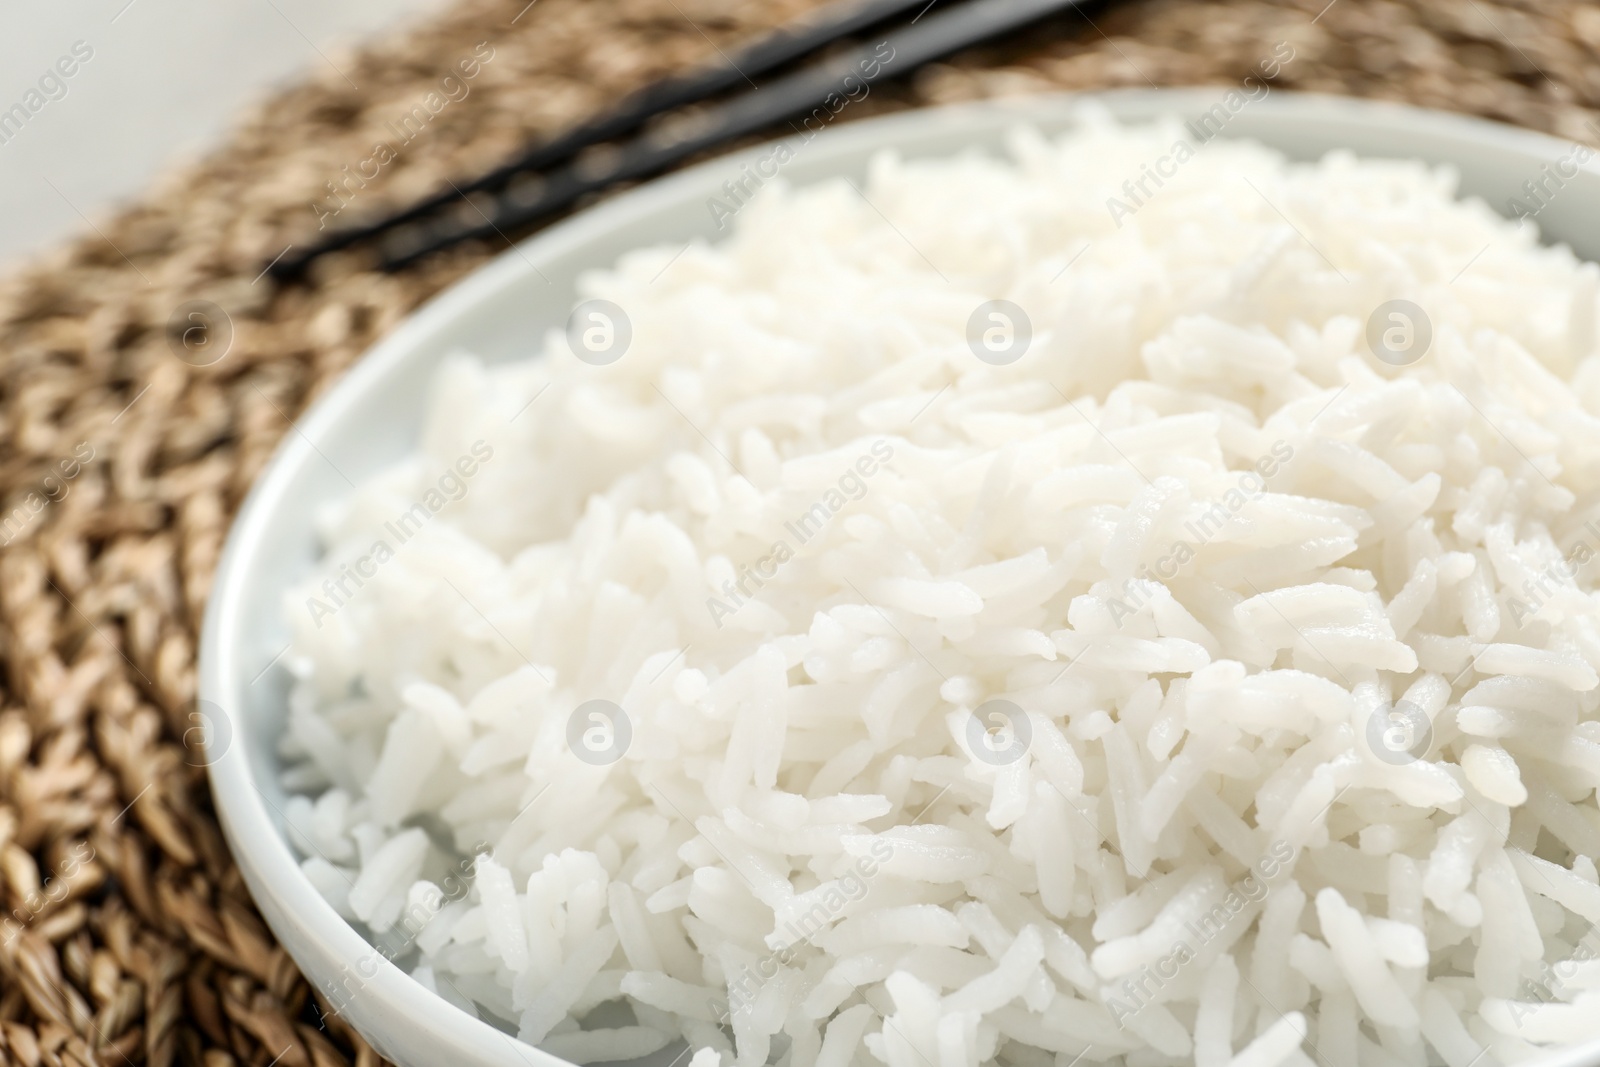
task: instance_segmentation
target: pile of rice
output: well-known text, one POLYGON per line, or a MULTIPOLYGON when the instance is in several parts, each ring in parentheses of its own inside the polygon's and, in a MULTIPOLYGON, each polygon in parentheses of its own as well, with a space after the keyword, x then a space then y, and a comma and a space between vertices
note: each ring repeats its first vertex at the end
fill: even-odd
MULTIPOLYGON (((1065 1067, 1506 1065, 1600 1033, 1600 715, 1594 555, 1600 555, 1600 271, 1456 193, 1450 172, 1336 154, 1309 166, 1245 142, 1206 144, 1131 202, 1125 189, 1185 135, 1175 123, 1126 130, 1091 112, 1069 137, 1014 133, 1008 159, 876 160, 866 184, 766 185, 720 244, 644 249, 583 280, 584 295, 623 309, 632 339, 614 363, 578 359, 560 329, 527 362, 491 367, 461 353, 440 371, 420 450, 323 516, 323 569, 287 596, 295 687, 283 750, 305 874, 389 958, 443 998, 576 1063, 679 1054, 695 1066, 1065 1067), (1421 309, 1431 340, 1402 367, 1373 357, 1367 320, 1394 299, 1421 309), (989 300, 1012 301, 1032 325, 1021 359, 979 358, 994 319, 975 313, 989 300)), ((337 1008, 358 995, 370 968, 327 992, 337 1008)))

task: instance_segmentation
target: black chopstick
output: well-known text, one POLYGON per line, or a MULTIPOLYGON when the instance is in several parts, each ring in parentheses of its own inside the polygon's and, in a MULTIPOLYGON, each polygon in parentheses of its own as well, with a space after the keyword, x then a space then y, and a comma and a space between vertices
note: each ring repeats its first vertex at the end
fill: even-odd
MULTIPOLYGON (((619 182, 651 177, 709 148, 815 111, 842 94, 853 95, 858 87, 905 74, 924 64, 1024 26, 1056 12, 1086 4, 1090 0, 973 0, 929 13, 927 0, 923 0, 923 13, 909 25, 893 30, 879 45, 865 46, 780 78, 709 109, 686 130, 645 135, 616 147, 607 159, 570 162, 533 177, 525 167, 510 165, 472 184, 361 231, 345 243, 372 237, 382 237, 380 267, 392 271, 462 241, 496 236, 564 210, 583 197, 619 182), (520 176, 526 180, 491 198, 462 196, 520 176), (451 214, 436 213, 460 198, 451 214)), ((281 278, 291 277, 323 250, 320 246, 289 264, 280 263, 272 271, 281 278)), ((611 121, 609 117, 586 127, 591 130, 611 121)), ((577 136, 577 130, 545 148, 577 136)), ((763 41, 746 53, 769 45, 763 41)))
POLYGON ((302 252, 273 264, 272 273, 281 278, 296 276, 314 258, 371 238, 458 201, 462 194, 500 188, 519 174, 542 171, 569 161, 586 148, 630 134, 656 116, 739 87, 757 77, 915 8, 925 9, 940 0, 840 0, 790 26, 784 27, 728 56, 725 62, 653 83, 629 95, 611 111, 528 150, 475 180, 454 185, 409 207, 365 225, 335 231, 302 252))

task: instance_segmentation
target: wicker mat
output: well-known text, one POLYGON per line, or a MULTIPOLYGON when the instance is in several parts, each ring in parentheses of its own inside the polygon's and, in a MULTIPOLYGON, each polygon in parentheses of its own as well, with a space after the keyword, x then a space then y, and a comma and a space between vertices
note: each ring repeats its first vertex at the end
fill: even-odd
MULTIPOLYGON (((414 306, 504 247, 467 248, 395 277, 373 273, 351 256, 322 262, 307 286, 277 287, 261 266, 291 243, 304 246, 336 200, 327 185, 372 157, 372 147, 462 61, 477 60, 477 75, 363 188, 347 182, 346 219, 408 200, 497 162, 529 139, 559 130, 644 82, 708 57, 796 14, 815 0, 469 0, 428 25, 358 54, 332 54, 316 73, 244 117, 224 149, 169 178, 123 214, 0 284, 0 490, 0 652, 6 665, 0 727, 0 1059, 21 1064, 375 1065, 377 1056, 317 999, 258 918, 216 827, 192 721, 198 624, 229 519, 296 414, 414 306), (193 299, 220 304, 232 320, 231 347, 218 363, 194 367, 169 323, 193 299)), ((920 104, 1054 88, 1237 83, 1286 39, 1297 56, 1279 75, 1280 87, 1386 97, 1474 113, 1582 138, 1600 103, 1600 8, 1567 0, 1525 0, 1515 8, 1484 0, 1229 0, 1213 3, 1148 0, 1112 6, 1091 23, 1079 15, 874 91, 847 119, 920 104)))

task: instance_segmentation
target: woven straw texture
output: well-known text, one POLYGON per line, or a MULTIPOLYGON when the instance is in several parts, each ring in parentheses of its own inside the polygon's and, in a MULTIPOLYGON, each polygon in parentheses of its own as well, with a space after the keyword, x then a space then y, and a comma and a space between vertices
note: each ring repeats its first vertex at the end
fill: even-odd
MULTIPOLYGON (((279 286, 260 269, 288 245, 308 243, 331 181, 370 156, 374 141, 480 45, 493 50, 466 98, 451 102, 345 209, 346 219, 406 202, 503 159, 525 142, 561 130, 651 79, 702 61, 799 13, 815 0, 467 0, 430 23, 359 53, 332 54, 308 79, 242 117, 230 141, 206 160, 173 174, 137 204, 0 284, 0 653, 5 665, 0 724, 0 1061, 25 1065, 368 1065, 379 1058, 317 999, 257 916, 214 821, 193 718, 197 630, 228 522, 293 419, 363 351, 419 303, 505 246, 471 246, 394 277, 370 272, 354 256, 323 260, 305 285, 279 286), (199 368, 175 357, 169 320, 189 300, 209 300, 228 311, 234 331, 225 359, 199 368)), ((1600 7, 1564 0, 1334 0, 1145 0, 1077 15, 875 90, 845 120, 916 105, 1056 88, 1237 83, 1282 39, 1297 49, 1279 87, 1389 98, 1487 116, 1589 141, 1600 100, 1600 7)))

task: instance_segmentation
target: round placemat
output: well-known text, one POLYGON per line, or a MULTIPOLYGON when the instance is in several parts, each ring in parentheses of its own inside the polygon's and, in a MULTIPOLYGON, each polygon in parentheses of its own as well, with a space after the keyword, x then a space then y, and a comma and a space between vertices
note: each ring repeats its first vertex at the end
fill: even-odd
MULTIPOLYGON (((117 217, 89 223, 81 238, 0 282, 0 652, 6 667, 0 717, 0 1059, 24 1065, 371 1065, 379 1059, 310 989, 255 913, 210 811, 194 701, 196 632, 229 518, 292 421, 362 351, 425 298, 505 247, 504 242, 458 249, 396 276, 371 272, 353 255, 320 261, 305 285, 278 286, 262 266, 319 230, 407 202, 502 160, 527 141, 563 129, 653 78, 701 62, 814 6, 809 0, 468 0, 438 18, 357 53, 329 53, 307 79, 242 117, 226 146, 172 175, 117 217), (476 73, 445 84, 466 62, 476 73)), ((874 90, 841 121, 917 105, 1050 89, 1242 83, 1285 42, 1293 49, 1272 86, 1387 98, 1486 116, 1593 143, 1600 139, 1600 9, 1577 2, 1342 0, 1148 0, 1099 6, 874 90)))

